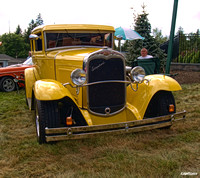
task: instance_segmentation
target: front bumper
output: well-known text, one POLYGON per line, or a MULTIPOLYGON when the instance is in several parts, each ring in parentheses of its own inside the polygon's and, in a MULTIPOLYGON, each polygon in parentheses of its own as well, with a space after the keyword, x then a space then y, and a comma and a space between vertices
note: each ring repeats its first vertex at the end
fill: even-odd
POLYGON ((63 140, 76 139, 89 138, 93 137, 97 135, 116 134, 127 133, 136 132, 155 129, 159 128, 168 127, 172 125, 174 121, 179 121, 185 119, 186 114, 186 111, 175 113, 170 115, 140 120, 126 122, 103 125, 87 126, 72 127, 52 128, 45 128, 46 138, 46 142, 63 140))

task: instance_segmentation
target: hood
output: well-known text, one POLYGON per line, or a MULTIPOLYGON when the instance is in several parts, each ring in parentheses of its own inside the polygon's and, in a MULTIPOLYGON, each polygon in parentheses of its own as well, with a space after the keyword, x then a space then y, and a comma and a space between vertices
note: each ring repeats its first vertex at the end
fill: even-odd
POLYGON ((7 66, 7 68, 11 68, 14 67, 12 68, 19 67, 28 67, 30 65, 26 65, 22 63, 20 64, 15 64, 7 66))
POLYGON ((62 50, 54 51, 48 53, 47 56, 51 58, 65 60, 72 60, 83 61, 85 57, 91 53, 92 53, 101 49, 103 48, 85 48, 81 47, 83 48, 71 48, 62 50))
POLYGON ((24 71, 25 69, 31 67, 30 65, 19 65, 21 66, 18 65, 16 66, 9 66, 0 68, 0 74, 5 73, 7 73, 10 72, 8 73, 13 72, 24 71))

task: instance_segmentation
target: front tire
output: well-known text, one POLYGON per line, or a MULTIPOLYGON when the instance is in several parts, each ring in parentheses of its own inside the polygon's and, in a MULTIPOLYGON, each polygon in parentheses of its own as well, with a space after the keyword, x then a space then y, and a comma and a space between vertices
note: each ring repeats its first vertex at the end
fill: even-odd
MULTIPOLYGON (((158 91, 153 97, 149 104, 145 114, 144 118, 150 118, 162 116, 171 114, 176 112, 176 107, 174 98, 172 92, 168 91, 158 91), (170 105, 173 104, 174 106, 174 112, 169 112, 169 105, 170 105)), ((172 126, 169 126, 165 128, 169 128, 172 126)))
POLYGON ((35 109, 35 118, 36 128, 37 140, 39 143, 40 144, 46 143, 46 138, 45 129, 46 127, 50 128, 54 128, 59 127, 59 125, 60 123, 58 118, 57 103, 56 101, 44 101, 36 100, 35 103, 36 104, 35 109))
POLYGON ((14 82, 13 78, 9 77, 3 77, 0 81, 0 90, 4 92, 10 92, 15 90, 16 89, 16 85, 18 85, 14 82))

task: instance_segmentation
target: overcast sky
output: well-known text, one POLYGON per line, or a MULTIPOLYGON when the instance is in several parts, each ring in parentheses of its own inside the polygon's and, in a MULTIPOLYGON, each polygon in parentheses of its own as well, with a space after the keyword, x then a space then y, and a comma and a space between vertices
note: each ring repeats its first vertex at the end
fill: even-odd
MULTIPOLYGON (((0 35, 10 32, 14 32, 19 24, 23 31, 27 28, 32 19, 35 20, 40 12, 43 20, 44 20, 44 24, 96 24, 113 25, 115 28, 120 26, 125 27, 131 27, 133 23, 133 12, 140 14, 142 10, 141 5, 144 3, 146 6, 146 10, 149 14, 148 19, 152 26, 152 29, 157 28, 161 30, 164 36, 167 35, 169 36, 170 32, 171 23, 174 0, 58 0, 54 1, 46 0, 1 0, 0 11, 0 35)), ((176 24, 176 32, 181 25, 185 33, 196 32, 197 29, 200 29, 200 0, 179 0, 176 24)))

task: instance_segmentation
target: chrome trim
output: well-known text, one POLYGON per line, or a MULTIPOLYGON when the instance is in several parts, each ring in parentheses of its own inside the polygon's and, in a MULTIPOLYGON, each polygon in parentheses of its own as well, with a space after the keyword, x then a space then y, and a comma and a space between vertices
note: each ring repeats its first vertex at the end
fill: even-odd
POLYGON ((129 84, 132 82, 127 81, 113 80, 108 80, 106 81, 102 81, 94 82, 81 85, 84 86, 88 86, 97 84, 106 83, 125 83, 129 84))
POLYGON ((142 83, 146 74, 145 75, 145 70, 141 67, 139 66, 134 67, 132 70, 131 68, 130 75, 130 76, 133 81, 137 81, 138 83, 142 83), (136 80, 136 78, 139 78, 138 76, 141 76, 142 78, 142 80, 138 80, 140 79, 136 80), (142 71, 144 74, 141 74, 142 71), (137 77, 135 75, 136 73, 137 75, 137 77), (134 78, 133 76, 134 75, 134 78))
POLYGON ((109 115, 111 111, 112 110, 108 107, 105 108, 105 112, 108 116, 109 115))
POLYGON ((39 38, 39 36, 35 34, 30 34, 29 37, 30 40, 33 40, 39 38))
POLYGON ((86 65, 89 61, 88 62, 89 58, 90 58, 94 57, 95 54, 95 59, 96 58, 100 58, 104 57, 102 58, 106 59, 110 58, 109 55, 106 56, 101 53, 102 52, 105 50, 108 50, 112 53, 110 54, 114 56, 111 57, 120 57, 124 59, 125 62, 125 56, 121 53, 117 51, 113 50, 112 49, 112 48, 105 47, 101 47, 103 48, 99 50, 94 52, 90 53, 84 57, 83 64, 83 69, 84 71, 84 66, 86 66, 86 65), (116 55, 113 55, 114 54, 116 55))
POLYGON ((106 114, 97 113, 93 111, 90 110, 88 106, 88 111, 92 114, 99 116, 108 117, 108 116, 112 116, 118 113, 119 113, 125 109, 126 105, 124 105, 124 107, 117 111, 109 114, 105 113, 106 114))
POLYGON ((130 73, 132 68, 133 67, 127 66, 126 67, 126 73, 130 73))
POLYGON ((46 38, 47 40, 46 36, 46 32, 45 31, 43 32, 44 36, 44 48, 45 48, 44 50, 46 53, 47 49, 47 43, 46 38))
POLYGON ((73 86, 71 83, 67 83, 61 84, 64 86, 69 85, 73 88, 79 87, 83 87, 97 84, 106 83, 125 83, 129 84, 134 83, 130 81, 126 81, 114 80, 108 80, 106 81, 101 81, 89 83, 78 86, 77 85, 73 86))
POLYGON ((78 86, 77 85, 73 86, 71 83, 67 83, 61 84, 64 86, 69 85, 73 88, 78 88, 76 87, 80 88, 78 87, 84 87, 97 84, 106 83, 125 83, 128 85, 126 86, 131 85, 131 89, 136 92, 138 89, 138 85, 145 81, 147 82, 147 85, 150 81, 148 79, 144 79, 141 83, 129 81, 125 80, 127 81, 114 80, 102 81, 89 83, 78 86), (136 89, 133 88, 132 84, 136 84, 136 89))
POLYGON ((174 113, 170 115, 163 116, 145 119, 141 120, 137 120, 125 122, 110 124, 103 125, 83 126, 71 127, 51 128, 45 128, 46 138, 46 142, 63 140, 78 139, 89 138, 94 137, 99 135, 103 135, 127 133, 137 132, 155 129, 169 126, 173 125, 173 122, 178 121, 185 120, 186 118, 186 113, 187 113, 184 109, 184 111, 178 113, 174 113), (166 122, 161 122, 164 121, 166 122))
POLYGON ((61 47, 49 48, 47 49, 46 47, 46 51, 58 50, 61 49, 61 50, 64 49, 73 49, 76 48, 74 49, 79 48, 99 48, 97 49, 102 48, 102 49, 106 47, 102 46, 91 46, 87 45, 89 46, 81 45, 77 45, 75 46, 65 46, 61 47))
POLYGON ((72 83, 78 86, 78 87, 83 85, 86 81, 86 72, 84 70, 80 69, 76 69, 72 71, 70 75, 70 76, 72 83), (74 82, 74 78, 73 78, 75 71, 77 74, 77 70, 80 74, 84 74, 85 76, 85 81, 81 84, 76 83, 78 84, 75 83, 77 82, 74 82))

